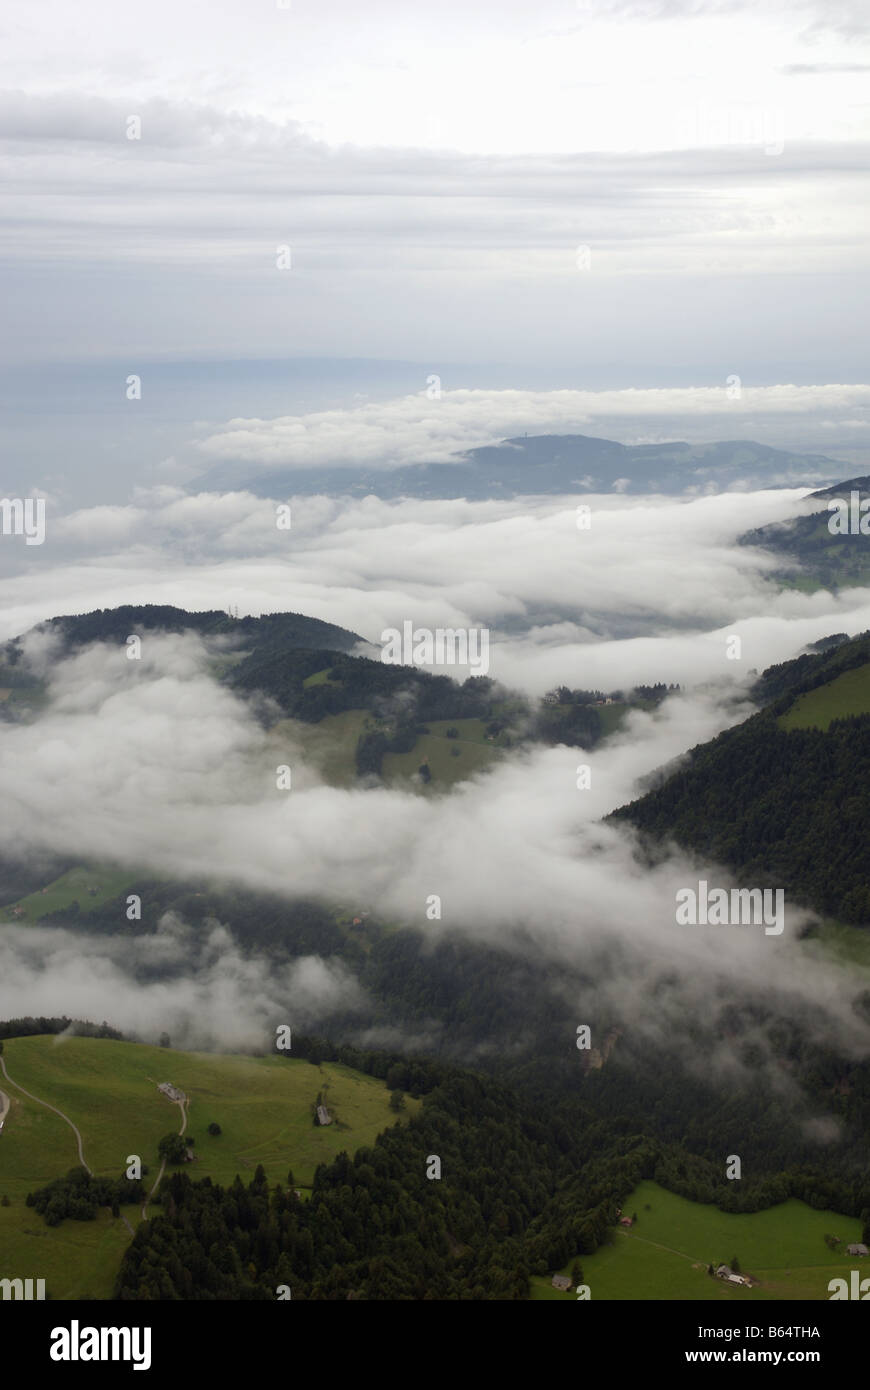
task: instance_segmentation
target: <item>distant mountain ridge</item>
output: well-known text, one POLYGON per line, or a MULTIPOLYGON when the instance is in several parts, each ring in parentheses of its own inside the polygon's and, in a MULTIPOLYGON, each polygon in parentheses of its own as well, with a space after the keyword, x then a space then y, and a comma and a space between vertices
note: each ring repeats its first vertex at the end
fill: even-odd
POLYGON ((231 636, 241 638, 240 645, 252 639, 259 650, 269 647, 277 649, 314 649, 347 652, 364 640, 351 631, 321 620, 296 613, 274 613, 236 618, 221 610, 189 611, 170 605, 145 604, 94 610, 89 613, 54 617, 37 626, 36 631, 60 633, 66 646, 72 650, 96 641, 125 641, 128 635, 145 629, 176 633, 193 630, 204 636, 231 636))
POLYGON ((355 496, 373 495, 386 500, 405 496, 432 500, 509 498, 521 495, 610 492, 685 494, 766 487, 828 484, 846 471, 847 465, 821 455, 803 455, 744 440, 694 444, 678 441, 659 444, 628 445, 597 437, 575 434, 522 436, 457 454, 456 463, 426 462, 389 470, 338 463, 327 467, 256 470, 239 463, 220 463, 190 485, 191 490, 247 490, 264 497, 325 493, 355 496))

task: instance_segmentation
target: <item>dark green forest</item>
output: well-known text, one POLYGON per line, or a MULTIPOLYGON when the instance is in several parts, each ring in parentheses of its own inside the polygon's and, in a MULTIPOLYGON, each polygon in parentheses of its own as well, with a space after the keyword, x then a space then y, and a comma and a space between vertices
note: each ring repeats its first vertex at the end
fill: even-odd
POLYGON ((792 898, 847 923, 870 924, 870 888, 867 847, 870 836, 870 714, 834 721, 826 733, 813 729, 781 730, 772 714, 763 713, 690 754, 688 765, 655 791, 613 813, 611 819, 628 821, 657 840, 667 837, 709 859, 728 865, 754 885, 784 887, 792 898))
MULTIPOLYGON (((289 648, 316 648, 321 650, 346 651, 361 640, 358 635, 332 624, 297 613, 274 613, 257 617, 234 618, 219 610, 192 612, 168 605, 123 605, 110 609, 98 609, 90 613, 55 617, 38 626, 37 631, 58 635, 69 653, 96 641, 124 643, 128 635, 159 631, 174 633, 193 631, 204 636, 236 639, 242 648, 254 648, 265 653, 276 652, 289 648)), ((4 659, 14 662, 20 649, 20 638, 6 644, 4 659)))
POLYGON ((611 1240, 619 1205, 641 1179, 649 1177, 697 1201, 718 1201, 724 1209, 752 1211, 792 1196, 870 1220, 870 1176, 846 1180, 793 1168, 735 1193, 719 1166, 641 1137, 623 1121, 568 1123, 558 1106, 524 1102, 494 1079, 441 1069, 424 1078, 429 1084, 419 1116, 385 1131, 372 1146, 317 1167, 310 1202, 296 1198, 290 1173, 287 1186, 270 1187, 261 1168, 247 1185, 239 1178, 228 1188, 175 1173, 162 1185, 160 1214, 139 1229, 125 1257, 115 1289, 118 1299, 274 1300, 283 1286, 293 1299, 516 1300, 527 1298, 529 1274, 543 1274, 611 1240), (440 1176, 429 1177, 433 1158, 440 1159, 440 1176))
POLYGON ((870 925, 870 714, 834 720, 826 731, 813 728, 782 729, 777 721, 797 697, 870 660, 870 635, 767 669, 752 692, 766 707, 758 714, 691 751, 663 783, 639 799, 614 811, 608 819, 634 824, 650 843, 672 840, 708 859, 730 866, 752 885, 783 887, 789 898, 850 924, 870 925))

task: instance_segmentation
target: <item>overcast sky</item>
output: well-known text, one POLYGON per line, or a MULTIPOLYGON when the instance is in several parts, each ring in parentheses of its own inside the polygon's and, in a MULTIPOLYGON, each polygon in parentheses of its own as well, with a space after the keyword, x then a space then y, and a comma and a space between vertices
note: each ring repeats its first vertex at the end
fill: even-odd
POLYGON ((101 0, 75 5, 8 0, 0 30, 0 162, 5 208, 0 243, 0 286, 7 324, 1 352, 6 363, 126 359, 132 373, 144 360, 264 357, 372 357, 473 365, 459 386, 476 387, 473 363, 549 366, 558 385, 588 386, 590 371, 612 362, 614 381, 627 362, 673 371, 668 385, 712 384, 732 372, 763 385, 800 378, 815 384, 860 381, 867 302, 868 23, 863 3, 727 4, 702 0, 590 0, 409 3, 405 0, 171 3, 161 0, 131 9, 101 0), (276 268, 277 247, 290 246, 290 269, 276 268))

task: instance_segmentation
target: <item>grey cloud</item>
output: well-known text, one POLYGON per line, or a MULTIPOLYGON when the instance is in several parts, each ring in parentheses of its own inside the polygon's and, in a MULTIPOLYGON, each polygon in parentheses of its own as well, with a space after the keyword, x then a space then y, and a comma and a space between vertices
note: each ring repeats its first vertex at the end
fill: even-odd
MULTIPOLYGON (((740 714, 713 693, 668 704, 660 717, 642 716, 621 737, 592 756, 592 790, 576 791, 577 749, 554 748, 517 756, 441 798, 428 800, 398 790, 348 791, 323 786, 310 774, 287 796, 274 791, 275 748, 239 703, 184 665, 203 659, 184 639, 155 640, 149 665, 125 680, 116 653, 96 647, 58 668, 48 711, 31 726, 0 726, 0 766, 18 846, 46 846, 105 862, 135 863, 162 873, 231 881, 283 895, 367 902, 387 919, 419 926, 433 942, 454 934, 570 967, 619 956, 620 969, 601 981, 601 999, 638 1032, 654 1037, 667 1025, 668 1011, 700 1006, 705 997, 745 991, 745 980, 775 975, 778 1006, 824 1019, 824 1036, 859 1051, 867 1046, 867 1031, 848 1012, 855 981, 828 962, 808 959, 795 936, 805 916, 789 906, 786 936, 772 940, 760 930, 687 928, 675 924, 675 891, 703 874, 728 887, 729 876, 675 852, 651 871, 635 860, 633 837, 599 822, 605 811, 629 798, 640 777, 723 727, 740 714), (443 921, 426 920, 426 898, 435 891, 443 898, 443 921), (674 980, 665 996, 648 988, 665 966, 674 980)), ((363 1008, 364 1002, 344 968, 307 958, 281 970, 239 950, 226 928, 214 921, 198 932, 169 916, 154 937, 93 937, 60 929, 7 927, 0 935, 0 1014, 15 1011, 106 1016, 128 1031, 168 1030, 183 1045, 251 1046, 275 1012, 291 1008, 298 1026, 310 1026, 335 1009, 363 1008)))
MULTIPOLYGON (((692 684, 735 675, 735 663, 724 662, 725 636, 736 629, 744 636, 744 669, 787 658, 799 645, 834 631, 859 631, 870 626, 868 591, 777 593, 765 580, 777 561, 760 550, 733 544, 745 531, 805 510, 804 490, 744 492, 680 499, 584 496, 593 513, 590 531, 577 531, 576 497, 489 502, 308 498, 293 499, 293 528, 287 533, 275 527, 275 503, 243 493, 189 495, 166 487, 138 497, 131 509, 98 509, 102 555, 95 554, 88 510, 52 522, 40 561, 0 580, 4 616, 0 636, 13 636, 59 610, 86 611, 105 604, 108 585, 115 603, 168 602, 195 609, 224 608, 231 601, 254 614, 291 607, 350 629, 376 644, 383 630, 410 620, 430 627, 486 625, 492 629, 491 671, 509 684, 539 694, 557 683, 613 688, 639 680, 661 679, 692 684)), ((72 699, 80 685, 134 699, 133 666, 123 655, 96 652, 58 673, 58 699, 72 699)), ((141 671, 179 681, 190 678, 197 647, 149 643, 144 645, 141 671)), ((35 638, 34 658, 50 676, 54 657, 43 638, 35 638)), ((205 675, 192 682, 190 698, 213 704, 205 675)), ((220 711, 235 708, 226 689, 217 694, 220 711)))
POLYGON ((634 430, 678 419, 684 431, 697 418, 708 432, 717 416, 732 429, 739 423, 740 437, 750 437, 759 422, 775 418, 778 425, 811 414, 833 421, 840 417, 870 421, 870 386, 862 384, 743 386, 738 403, 723 386, 605 391, 566 390, 546 392, 445 389, 437 400, 429 400, 425 392, 391 401, 366 404, 350 410, 334 410, 267 420, 232 420, 199 443, 199 450, 211 460, 238 460, 263 466, 289 468, 350 462, 388 468, 416 462, 451 462, 461 450, 497 442, 525 431, 553 433, 594 432, 588 427, 603 421, 632 421, 634 430))
POLYGON ((870 71, 870 64, 863 63, 833 62, 820 62, 818 63, 798 63, 786 65, 781 69, 782 73, 788 76, 817 75, 865 73, 870 71))
POLYGON ((166 149, 200 149, 214 146, 226 154, 253 146, 311 152, 319 145, 294 122, 279 124, 263 118, 193 102, 184 103, 152 98, 143 101, 110 99, 89 94, 61 91, 51 94, 38 94, 0 89, 0 140, 52 143, 89 143, 116 145, 119 152, 138 153, 139 142, 127 139, 127 118, 135 114, 142 122, 141 145, 147 159, 150 146, 158 146, 165 156, 166 149))
POLYGON ((161 1031, 168 1031, 176 1047, 269 1051, 274 1044, 274 1027, 280 1022, 305 1031, 324 1024, 333 1013, 360 1010, 366 998, 350 972, 340 963, 310 955, 282 965, 267 957, 242 951, 226 928, 213 922, 198 936, 177 919, 165 920, 155 937, 89 935, 60 928, 6 926, 0 934, 0 1016, 68 1016, 105 1020, 128 1035, 155 1043, 161 1031))
POLYGON ((66 256, 104 254, 113 259, 229 255, 242 267, 259 239, 280 240, 279 230, 306 249, 310 262, 347 241, 348 218, 369 259, 386 245, 413 249, 436 245, 447 261, 460 247, 466 255, 484 255, 495 246, 573 249, 581 238, 600 247, 686 245, 698 234, 741 232, 763 247, 771 237, 770 215, 743 197, 746 185, 758 185, 775 204, 774 186, 789 185, 792 198, 807 197, 806 180, 836 184, 843 214, 852 198, 848 182, 867 168, 867 139, 815 142, 790 137, 779 112, 739 104, 724 111, 687 108, 673 126, 673 150, 476 157, 460 153, 398 148, 331 147, 308 136, 296 125, 190 103, 152 101, 141 105, 142 139, 125 138, 130 103, 64 93, 46 97, 8 91, 0 95, 0 141, 6 140, 5 178, 18 237, 7 239, 6 253, 28 258, 50 255, 50 246, 20 242, 21 225, 40 227, 44 236, 64 241, 66 256), (773 160, 765 151, 774 138, 786 143, 773 160), (124 235, 133 226, 149 231, 146 241, 124 235), (32 159, 21 159, 21 144, 33 145, 32 159), (717 135, 716 116, 729 118, 717 135), (732 190, 727 202, 718 193, 723 186, 732 190))
POLYGON ((805 10, 812 20, 800 36, 814 43, 822 36, 835 35, 847 40, 865 38, 870 30, 870 18, 864 0, 839 0, 833 5, 827 0, 805 0, 805 10))

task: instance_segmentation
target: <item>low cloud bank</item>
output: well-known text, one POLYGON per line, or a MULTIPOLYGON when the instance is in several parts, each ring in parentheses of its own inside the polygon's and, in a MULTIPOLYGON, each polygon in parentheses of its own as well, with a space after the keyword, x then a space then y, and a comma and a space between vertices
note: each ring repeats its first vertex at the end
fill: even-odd
MULTIPOLYGON (((0 724, 0 767, 11 823, 11 851, 51 849, 86 860, 140 866, 144 871, 244 884, 256 891, 366 905, 378 914, 419 927, 435 944, 447 935, 505 948, 552 966, 555 988, 561 970, 609 962, 597 985, 599 1001, 636 1033, 665 1036, 676 1021, 706 1014, 714 1000, 763 993, 833 1043, 861 1051, 869 1034, 851 1008, 855 982, 832 964, 810 959, 796 937, 807 916, 787 901, 785 932, 770 937, 761 926, 679 925, 675 917, 676 892, 703 879, 729 888, 730 876, 675 851, 654 868, 640 864, 630 832, 600 822, 603 815, 636 794, 638 780, 748 712, 710 689, 670 699, 656 714, 634 712, 624 732, 591 754, 565 747, 519 752, 445 796, 429 798, 399 789, 349 790, 323 785, 301 735, 292 752, 293 790, 277 790, 275 741, 243 703, 208 675, 206 650, 192 637, 148 637, 140 662, 129 662, 121 651, 98 645, 51 667, 50 703, 33 724, 0 724), (578 765, 591 769, 591 788, 578 789, 578 765)), ((312 958, 274 972, 265 957, 240 951, 224 928, 213 923, 202 938, 177 920, 166 920, 154 938, 124 933, 96 938, 61 929, 4 927, 0 933, 0 1014, 61 1013, 104 1018, 125 1029, 166 1028, 174 1038, 239 1046, 261 1036, 262 1020, 286 1000, 296 1026, 317 1026, 331 1010, 361 1002, 346 971, 312 958), (172 972, 169 980, 146 978, 157 965, 172 972)))

